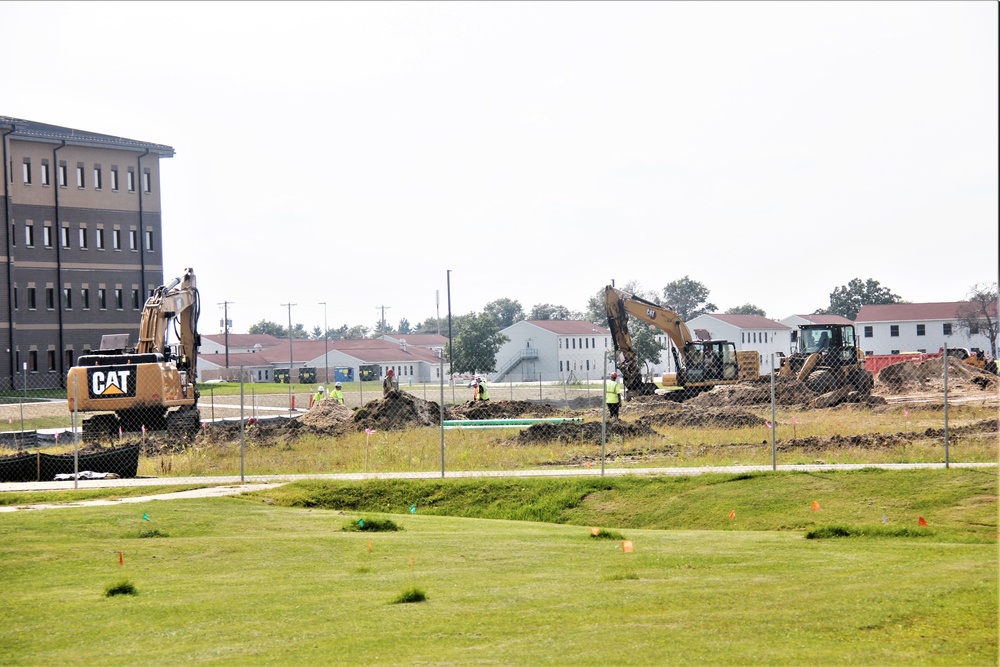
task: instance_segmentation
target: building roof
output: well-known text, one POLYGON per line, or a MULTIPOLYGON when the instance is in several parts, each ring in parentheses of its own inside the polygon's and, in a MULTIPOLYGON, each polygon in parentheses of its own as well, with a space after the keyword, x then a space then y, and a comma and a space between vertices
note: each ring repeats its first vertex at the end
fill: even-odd
POLYGON ((712 318, 740 329, 767 329, 788 330, 790 327, 768 318, 753 314, 729 314, 707 313, 703 316, 712 318))
POLYGON ((609 329, 597 325, 591 322, 582 320, 523 320, 527 323, 558 335, 575 335, 600 334, 605 335, 610 333, 609 329))
MULTIPOLYGON (((916 303, 865 305, 861 308, 854 322, 889 322, 939 320, 952 320, 959 319, 959 312, 970 308, 972 302, 963 301, 955 302, 916 303)), ((996 303, 991 303, 991 311, 995 316, 996 310, 996 303)))
MULTIPOLYGON (((329 340, 293 339, 291 354, 295 363, 304 363, 323 356, 326 351, 338 351, 367 363, 411 363, 419 361, 438 363, 439 358, 432 350, 409 345, 404 351, 399 344, 379 339, 329 340)), ((288 339, 283 339, 278 345, 265 349, 253 356, 265 358, 268 363, 287 364, 289 360, 288 339)))
POLYGON ((382 339, 390 342, 397 343, 402 340, 408 345, 412 345, 420 347, 427 347, 442 346, 447 344, 448 340, 447 336, 435 333, 419 334, 412 333, 402 334, 387 334, 380 337, 382 339))
POLYGON ((806 320, 813 324, 818 324, 822 325, 827 324, 852 324, 853 322, 849 319, 840 315, 830 314, 796 314, 795 316, 806 320))
POLYGON ((171 146, 102 134, 6 116, 0 116, 0 130, 12 129, 11 137, 29 140, 56 142, 64 141, 70 145, 74 145, 144 151, 148 150, 162 157, 173 157, 176 153, 171 146))
MULTIPOLYGON (((271 366, 272 362, 260 354, 250 353, 238 353, 230 352, 228 356, 228 368, 251 367, 271 366)), ((209 364, 219 367, 226 367, 226 355, 223 351, 218 353, 204 354, 199 355, 198 359, 198 363, 200 367, 204 364, 209 364)))
MULTIPOLYGON (((259 344, 263 348, 273 347, 281 343, 283 340, 268 334, 238 334, 230 333, 228 336, 228 343, 230 347, 251 348, 259 344)), ((202 338, 221 345, 226 345, 226 334, 202 334, 202 338)))

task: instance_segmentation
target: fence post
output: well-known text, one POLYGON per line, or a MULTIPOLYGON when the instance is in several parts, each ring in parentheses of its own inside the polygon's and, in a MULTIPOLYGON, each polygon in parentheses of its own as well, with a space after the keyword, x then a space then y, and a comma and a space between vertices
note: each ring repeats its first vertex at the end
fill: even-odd
MULTIPOLYGON (((214 404, 214 386, 210 388, 210 394, 211 414, 212 422, 215 423, 214 404)), ((241 389, 242 387, 242 376, 241 378, 241 389)))
POLYGON ((77 376, 74 376, 73 384, 74 400, 73 427, 73 431, 74 435, 73 439, 74 445, 74 489, 78 489, 79 469, 79 454, 78 439, 76 436, 76 421, 78 401, 78 381, 77 376))
POLYGON ((540 372, 538 377, 539 383, 539 400, 541 403, 542 399, 542 376, 540 372))
POLYGON ((776 470, 776 440, 775 436, 776 428, 776 392, 775 381, 774 354, 772 351, 771 356, 770 390, 771 410, 771 436, 772 458, 772 470, 776 470))
POLYGON ((444 375, 443 371, 444 367, 444 360, 442 355, 439 362, 440 388, 440 439, 441 477, 445 478, 445 447, 444 424, 444 375))
POLYGON ((601 451, 601 476, 605 476, 605 459, 606 447, 607 425, 607 381, 608 377, 607 368, 607 355, 604 355, 604 377, 602 386, 604 393, 604 400, 602 400, 602 428, 601 451))
POLYGON ((241 364, 240 371, 240 473, 241 483, 244 483, 245 461, 245 431, 244 408, 244 380, 243 367, 241 364))
POLYGON ((944 436, 945 458, 945 467, 950 468, 949 451, 949 437, 948 414, 948 370, 949 360, 947 343, 944 343, 943 350, 943 381, 944 403, 944 436))

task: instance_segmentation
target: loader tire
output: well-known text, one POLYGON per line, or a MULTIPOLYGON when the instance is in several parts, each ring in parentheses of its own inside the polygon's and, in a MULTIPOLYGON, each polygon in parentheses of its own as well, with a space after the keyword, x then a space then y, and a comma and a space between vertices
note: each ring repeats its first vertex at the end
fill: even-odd
POLYGON ((806 386, 813 391, 819 394, 825 394, 838 388, 841 384, 836 376, 830 370, 821 370, 811 373, 805 381, 806 386))

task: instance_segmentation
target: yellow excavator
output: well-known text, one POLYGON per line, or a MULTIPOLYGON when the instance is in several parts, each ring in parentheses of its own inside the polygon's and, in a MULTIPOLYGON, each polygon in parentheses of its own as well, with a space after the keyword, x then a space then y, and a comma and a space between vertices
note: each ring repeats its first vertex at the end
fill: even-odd
POLYGON ((805 383, 812 390, 822 394, 846 387, 865 396, 870 395, 873 387, 873 375, 865 367, 865 353, 857 346, 854 326, 849 324, 811 324, 799 326, 797 337, 797 350, 789 356, 782 358, 778 377, 794 378, 805 383))
POLYGON ((759 375, 759 355, 755 350, 737 351, 734 343, 723 340, 696 340, 685 323, 675 312, 634 295, 629 295, 609 285, 605 289, 606 313, 617 358, 617 366, 627 390, 631 395, 645 395, 661 393, 674 400, 684 400, 719 385, 730 385, 746 379, 756 379, 759 375), (658 392, 657 384, 644 381, 628 328, 628 315, 634 317, 665 332, 672 343, 670 349, 678 372, 662 374, 662 384, 666 392, 658 392))
POLYGON ((144 305, 140 323, 139 341, 135 348, 128 348, 128 334, 102 335, 101 349, 79 357, 76 365, 68 371, 67 384, 69 410, 95 414, 84 419, 82 431, 84 441, 98 441, 124 432, 166 431, 173 436, 194 437, 201 423, 197 404, 199 394, 195 385, 200 337, 197 326, 200 310, 200 298, 193 269, 187 268, 182 277, 155 289, 144 305), (168 340, 172 323, 177 342, 172 344, 168 340))

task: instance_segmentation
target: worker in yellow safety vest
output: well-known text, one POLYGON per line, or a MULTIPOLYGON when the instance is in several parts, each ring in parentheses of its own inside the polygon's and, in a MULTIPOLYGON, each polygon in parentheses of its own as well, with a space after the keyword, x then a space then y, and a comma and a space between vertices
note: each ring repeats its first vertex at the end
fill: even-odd
POLYGON ((321 384, 320 386, 318 386, 316 391, 312 398, 312 405, 315 405, 324 399, 326 396, 324 392, 324 388, 321 384))
POLYGON ((485 380, 480 376, 476 376, 473 382, 474 392, 473 401, 479 400, 480 401, 489 401, 489 396, 488 389, 485 380))
POLYGON ((330 396, 339 404, 344 404, 344 397, 342 391, 342 382, 335 382, 334 389, 330 396))
POLYGON ((605 388, 606 396, 606 402, 610 418, 615 419, 619 419, 619 413, 624 387, 618 381, 618 376, 616 372, 611 372, 605 388))

